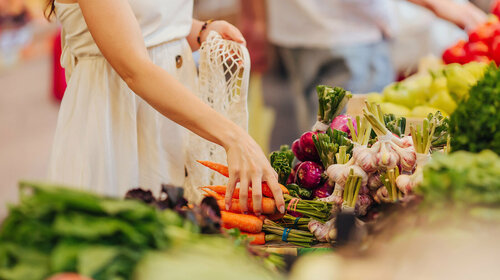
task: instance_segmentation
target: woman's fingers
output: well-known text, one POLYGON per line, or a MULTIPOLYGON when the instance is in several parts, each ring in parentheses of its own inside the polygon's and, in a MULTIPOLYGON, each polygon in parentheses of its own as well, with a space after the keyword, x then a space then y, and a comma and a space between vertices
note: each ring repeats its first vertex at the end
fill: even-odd
POLYGON ((240 188, 239 197, 240 209, 242 213, 246 214, 248 211, 248 196, 249 180, 247 175, 243 174, 240 178, 240 188))
POLYGON ((272 192, 276 205, 276 206, 279 211, 282 215, 285 211, 285 204, 284 200, 283 193, 276 178, 272 175, 268 176, 267 175, 266 181, 272 192))
POLYGON ((256 215, 260 215, 262 212, 262 176, 259 174, 253 176, 252 181, 252 195, 253 207, 253 211, 256 215))
POLYGON ((221 31, 221 34, 224 39, 226 39, 234 41, 238 43, 240 43, 246 46, 246 42, 241 32, 234 26, 226 22, 226 23, 221 31))
POLYGON ((226 192, 225 197, 225 204, 226 210, 229 210, 231 206, 232 200, 232 198, 236 184, 238 180, 239 172, 231 171, 229 175, 230 175, 229 178, 226 192))

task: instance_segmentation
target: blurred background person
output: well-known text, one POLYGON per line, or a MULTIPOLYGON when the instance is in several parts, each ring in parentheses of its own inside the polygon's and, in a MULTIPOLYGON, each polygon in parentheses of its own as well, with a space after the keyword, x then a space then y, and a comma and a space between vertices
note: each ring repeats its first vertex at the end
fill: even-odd
MULTIPOLYGON (((312 1, 294 0, 267 0, 268 38, 277 47, 277 51, 286 69, 296 112, 299 131, 305 131, 310 129, 316 118, 316 98, 314 91, 316 85, 321 84, 340 86, 355 93, 365 93, 375 91, 380 91, 396 77, 391 59, 388 41, 395 35, 397 28, 395 20, 396 14, 391 0, 316 0, 312 1)), ((408 0, 430 10, 439 17, 454 23, 461 28, 472 28, 486 19, 486 15, 470 3, 456 3, 451 0, 408 0)))

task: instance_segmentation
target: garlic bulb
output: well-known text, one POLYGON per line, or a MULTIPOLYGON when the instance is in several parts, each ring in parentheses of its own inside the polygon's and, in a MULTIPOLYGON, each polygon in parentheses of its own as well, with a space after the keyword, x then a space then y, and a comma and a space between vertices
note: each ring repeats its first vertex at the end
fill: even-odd
POLYGON ((376 190, 381 186, 383 185, 380 179, 380 175, 377 171, 376 173, 371 173, 368 179, 368 183, 367 185, 370 190, 376 190))
POLYGON ((359 147, 359 149, 355 150, 353 150, 353 157, 355 160, 357 165, 361 167, 365 172, 369 173, 374 172, 377 168, 374 149, 365 146, 363 147, 359 147))
POLYGON ((417 157, 415 150, 412 146, 406 147, 407 148, 402 148, 396 145, 397 144, 392 144, 392 148, 398 153, 399 157, 400 158, 399 163, 403 171, 411 171, 415 168, 417 157))
POLYGON ((415 184, 411 175, 402 174, 396 178, 396 185, 400 191, 404 193, 405 195, 410 193, 414 187, 416 185, 415 184))
POLYGON ((389 143, 385 142, 384 142, 380 144, 380 149, 376 155, 376 162, 378 166, 379 170, 386 170, 395 168, 399 162, 399 156, 389 143))
POLYGON ((409 147, 413 147, 413 140, 411 136, 403 136, 405 137, 401 138, 401 144, 403 145, 399 145, 403 148, 409 147))
POLYGON ((374 200, 378 203, 380 204, 383 203, 387 203, 391 202, 391 200, 389 196, 389 194, 385 186, 380 188, 379 188, 376 193, 376 196, 374 196, 374 200))
POLYGON ((368 209, 372 203, 372 201, 371 197, 367 194, 362 194, 358 197, 355 208, 355 213, 359 216, 363 216, 367 214, 368 209))
POLYGON ((362 177, 362 186, 366 185, 368 181, 368 176, 366 172, 360 167, 354 164, 354 160, 352 158, 348 163, 344 164, 334 164, 329 167, 326 172, 330 180, 339 185, 343 187, 345 184, 348 176, 351 169, 353 170, 355 176, 359 176, 362 177))
POLYGON ((335 219, 331 219, 325 223, 322 223, 316 220, 312 219, 308 224, 309 231, 314 234, 315 237, 321 242, 329 242, 333 241, 336 237, 337 233, 335 226, 335 219))

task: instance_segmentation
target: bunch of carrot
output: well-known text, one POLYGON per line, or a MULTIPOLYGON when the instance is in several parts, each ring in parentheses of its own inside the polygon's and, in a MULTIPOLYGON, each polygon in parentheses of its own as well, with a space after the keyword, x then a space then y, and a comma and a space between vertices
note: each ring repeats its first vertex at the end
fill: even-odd
MULTIPOLYGON (((325 202, 300 200, 289 195, 288 189, 284 186, 280 185, 284 195, 286 208, 292 211, 305 215, 304 218, 297 219, 289 215, 282 215, 277 211, 272 191, 264 181, 262 184, 262 216, 257 216, 252 213, 253 208, 252 193, 251 189, 248 190, 248 203, 247 207, 250 212, 249 214, 242 213, 239 199, 240 189, 236 188, 233 193, 231 206, 229 210, 225 211, 221 211, 223 227, 228 229, 237 228, 241 231, 242 235, 246 235, 252 239, 251 244, 263 244, 267 241, 282 240, 302 246, 308 246, 314 242, 314 237, 308 230, 307 225, 311 218, 322 221, 326 221, 330 214, 331 208, 331 204, 325 202), (271 221, 280 220, 279 224, 271 221)), ((211 196, 216 199, 220 209, 225 209, 225 197, 228 186, 206 186, 201 188, 206 194, 206 196, 211 196)), ((222 164, 206 161, 198 161, 199 163, 227 177, 229 176, 228 167, 222 164)))
MULTIPOLYGON (((231 207, 228 211, 221 211, 223 227, 227 229, 236 228, 240 230, 242 235, 248 236, 251 240, 250 244, 262 245, 266 243, 266 238, 265 234, 262 230, 265 216, 259 216, 259 217, 252 213, 253 208, 252 193, 251 188, 248 192, 248 206, 249 214, 243 214, 240 208, 240 201, 239 199, 240 189, 236 188, 233 193, 231 207)), ((273 194, 267 183, 263 182, 262 185, 262 214, 270 217, 275 216, 279 213, 276 208, 275 202, 273 198, 273 194)), ((222 186, 206 186, 201 188, 206 194, 206 196, 211 196, 216 199, 220 209, 225 209, 225 195, 227 190, 227 186, 222 186)), ((227 177, 229 176, 228 167, 222 164, 206 161, 198 161, 198 162, 211 169, 227 177)), ((288 189, 280 184, 282 190, 285 194, 289 193, 288 189)))

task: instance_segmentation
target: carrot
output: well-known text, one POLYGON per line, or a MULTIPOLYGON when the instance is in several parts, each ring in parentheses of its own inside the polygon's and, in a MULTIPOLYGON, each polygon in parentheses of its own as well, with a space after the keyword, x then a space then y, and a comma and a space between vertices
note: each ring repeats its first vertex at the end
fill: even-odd
POLYGON ((202 161, 198 160, 199 163, 217 172, 226 177, 229 177, 229 172, 228 167, 222 164, 209 161, 202 161))
MULTIPOLYGON (((229 174, 228 167, 222 164, 209 161, 198 161, 198 162, 207 167, 217 172, 226 177, 229 177, 229 174)), ((274 197, 272 192, 270 188, 266 182, 262 182, 262 194, 267 197, 274 197)), ((284 186, 280 184, 279 185, 281 189, 284 194, 289 194, 289 193, 288 189, 284 186)))
POLYGON ((258 233, 262 231, 262 227, 263 223, 258 217, 250 215, 240 214, 223 211, 221 211, 222 220, 224 228, 237 228, 245 232, 254 233, 258 233))
POLYGON ((251 240, 250 244, 253 245, 264 245, 265 243, 265 233, 263 232, 257 233, 253 233, 241 232, 241 235, 245 235, 246 236, 251 240))
MULTIPOLYGON (((202 189, 208 189, 220 195, 225 196, 226 191, 227 187, 225 186, 206 186, 201 188, 202 189)), ((238 199, 239 197, 239 193, 240 189, 239 188, 235 188, 233 192, 233 194, 232 198, 234 198, 238 199)), ((249 189, 248 196, 248 197, 252 197, 251 189, 250 191, 249 189)))
POLYGON ((211 196, 215 198, 217 200, 224 200, 224 196, 222 196, 215 192, 210 190, 205 189, 201 189, 208 195, 205 196, 211 196))
MULTIPOLYGON (((266 182, 263 182, 262 185, 262 194, 267 197, 274 197, 272 191, 266 182)), ((284 195, 285 194, 289 194, 289 193, 288 189, 284 186, 280 184, 278 184, 281 189, 284 195)))
MULTIPOLYGON (((274 200, 269 198, 263 198, 262 201, 262 213, 265 214, 272 214, 276 213, 276 206, 274 200)), ((229 211, 235 213, 242 213, 240 206, 239 199, 232 199, 231 207, 230 207, 229 211)), ((225 203, 224 199, 218 199, 217 202, 220 209, 225 209, 225 203)), ((248 202, 248 211, 251 212, 253 211, 253 203, 251 199, 249 199, 248 202)))

